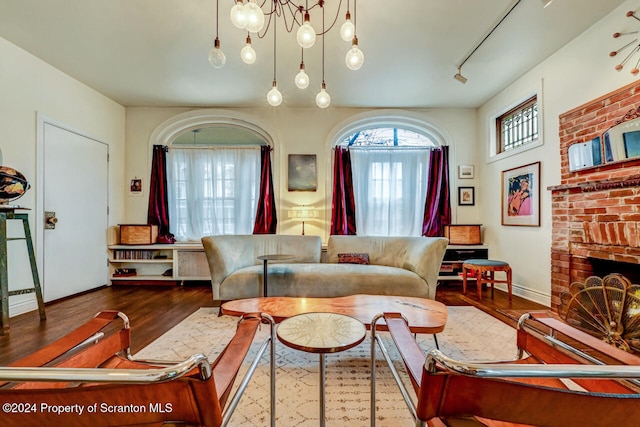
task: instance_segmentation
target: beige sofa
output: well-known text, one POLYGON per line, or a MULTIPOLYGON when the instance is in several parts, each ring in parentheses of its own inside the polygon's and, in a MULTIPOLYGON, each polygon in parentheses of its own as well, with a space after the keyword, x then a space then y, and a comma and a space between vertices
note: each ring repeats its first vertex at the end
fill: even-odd
POLYGON ((328 242, 326 262, 321 262, 321 239, 317 236, 265 235, 221 235, 202 238, 211 273, 214 300, 226 301, 243 298, 261 296, 263 283, 263 263, 257 256, 268 254, 292 254, 294 259, 281 262, 268 262, 268 296, 329 297, 364 294, 411 296, 434 299, 439 271, 448 241, 444 238, 407 237, 337 236, 331 236, 328 242), (368 254, 369 265, 339 263, 339 255, 348 253, 368 254))

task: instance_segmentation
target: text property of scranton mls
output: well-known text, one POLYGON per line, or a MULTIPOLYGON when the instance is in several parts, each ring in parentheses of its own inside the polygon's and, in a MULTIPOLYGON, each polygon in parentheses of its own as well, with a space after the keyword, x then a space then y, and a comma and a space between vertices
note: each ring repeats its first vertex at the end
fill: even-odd
POLYGON ((171 413, 173 408, 171 403, 126 404, 124 405, 104 403, 95 403, 87 405, 78 404, 62 405, 52 405, 44 402, 36 403, 28 402, 30 403, 4 403, 2 406, 2 412, 9 414, 14 413, 19 414, 32 413, 63 414, 73 414, 82 415, 88 413, 171 413))

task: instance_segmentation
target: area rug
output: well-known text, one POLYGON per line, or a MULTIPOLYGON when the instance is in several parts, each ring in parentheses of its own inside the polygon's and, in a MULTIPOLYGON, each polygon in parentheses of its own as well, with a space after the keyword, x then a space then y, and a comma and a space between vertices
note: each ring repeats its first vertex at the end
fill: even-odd
MULTIPOLYGON (((370 422, 370 341, 368 336, 363 343, 351 350, 326 356, 326 423, 330 426, 368 426, 370 422)), ((451 357, 466 360, 510 360, 516 356, 515 330, 475 307, 448 307, 448 321, 444 331, 437 336, 440 350, 451 357)), ((318 355, 293 350, 278 342, 276 349, 276 422, 278 426, 317 426, 319 422, 319 378, 318 355)), ((202 353, 214 360, 232 336, 238 319, 230 316, 218 316, 218 308, 201 308, 134 356, 139 359, 182 360, 195 353, 202 353)), ((269 377, 268 356, 265 354, 229 425, 236 427, 270 426, 269 377)), ((410 414, 389 370, 383 361, 379 359, 377 374, 376 424, 381 427, 390 426, 396 427, 413 425, 410 414)), ((417 339, 422 349, 428 351, 436 346, 432 335, 418 335, 417 339)), ((265 324, 259 331, 251 351, 253 355, 268 333, 268 328, 265 324)), ((382 333, 398 368, 402 373, 403 367, 387 333, 382 333)), ((249 357, 243 369, 247 369, 250 362, 249 357)), ((378 350, 378 359, 382 358, 378 350)))

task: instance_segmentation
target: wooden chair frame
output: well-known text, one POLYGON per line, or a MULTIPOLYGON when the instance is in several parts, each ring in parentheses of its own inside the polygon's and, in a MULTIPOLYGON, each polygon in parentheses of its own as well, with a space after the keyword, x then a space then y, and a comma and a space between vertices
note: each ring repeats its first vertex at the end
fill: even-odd
POLYGON ((267 348, 270 348, 271 427, 275 426, 275 325, 271 316, 259 313, 246 314, 239 320, 236 333, 212 364, 203 354, 196 354, 178 363, 134 360, 129 353, 130 331, 128 318, 122 313, 114 311, 102 311, 84 325, 53 343, 7 367, 0 368, 0 400, 3 404, 2 417, 9 425, 32 426, 47 425, 54 418, 57 425, 84 426, 160 425, 170 423, 219 427, 227 425, 267 348), (227 405, 237 374, 253 342, 257 329, 262 322, 270 324, 270 333, 262 344, 230 401, 227 405), (122 321, 121 329, 113 332, 117 319, 122 321))
POLYGON ((637 381, 640 377, 640 358, 608 345, 563 323, 553 315, 543 313, 525 314, 518 323, 518 356, 515 360, 496 363, 472 363, 449 358, 438 350, 430 350, 425 356, 400 313, 383 313, 373 318, 371 326, 371 426, 375 426, 376 414, 375 381, 376 373, 375 354, 377 345, 387 363, 417 426, 445 426, 463 422, 467 425, 512 426, 532 425, 565 427, 627 425, 629 420, 640 419, 640 395, 637 381), (376 322, 383 317, 396 347, 400 353, 415 392, 416 405, 403 382, 380 335, 376 333, 376 322), (572 344, 580 343, 605 354, 608 360, 606 365, 572 344), (561 379, 572 379, 571 390, 561 379), (570 343, 562 342, 560 335, 570 343))

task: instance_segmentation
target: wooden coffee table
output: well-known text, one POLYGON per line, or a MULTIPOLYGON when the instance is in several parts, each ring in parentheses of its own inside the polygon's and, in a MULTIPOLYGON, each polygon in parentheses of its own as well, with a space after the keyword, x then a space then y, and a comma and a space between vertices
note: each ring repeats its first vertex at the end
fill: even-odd
MULTIPOLYGON (((376 295, 353 295, 344 297, 324 298, 281 297, 252 298, 229 301, 223 304, 221 308, 222 314, 240 316, 246 313, 259 312, 271 315, 276 322, 304 313, 322 312, 342 314, 353 317, 359 320, 369 328, 373 317, 384 312, 398 312, 403 314, 408 321, 410 330, 414 333, 436 334, 443 331, 447 320, 447 310, 445 305, 433 300, 415 297, 376 295)), ((375 328, 385 330, 386 326, 382 321, 375 328)))

